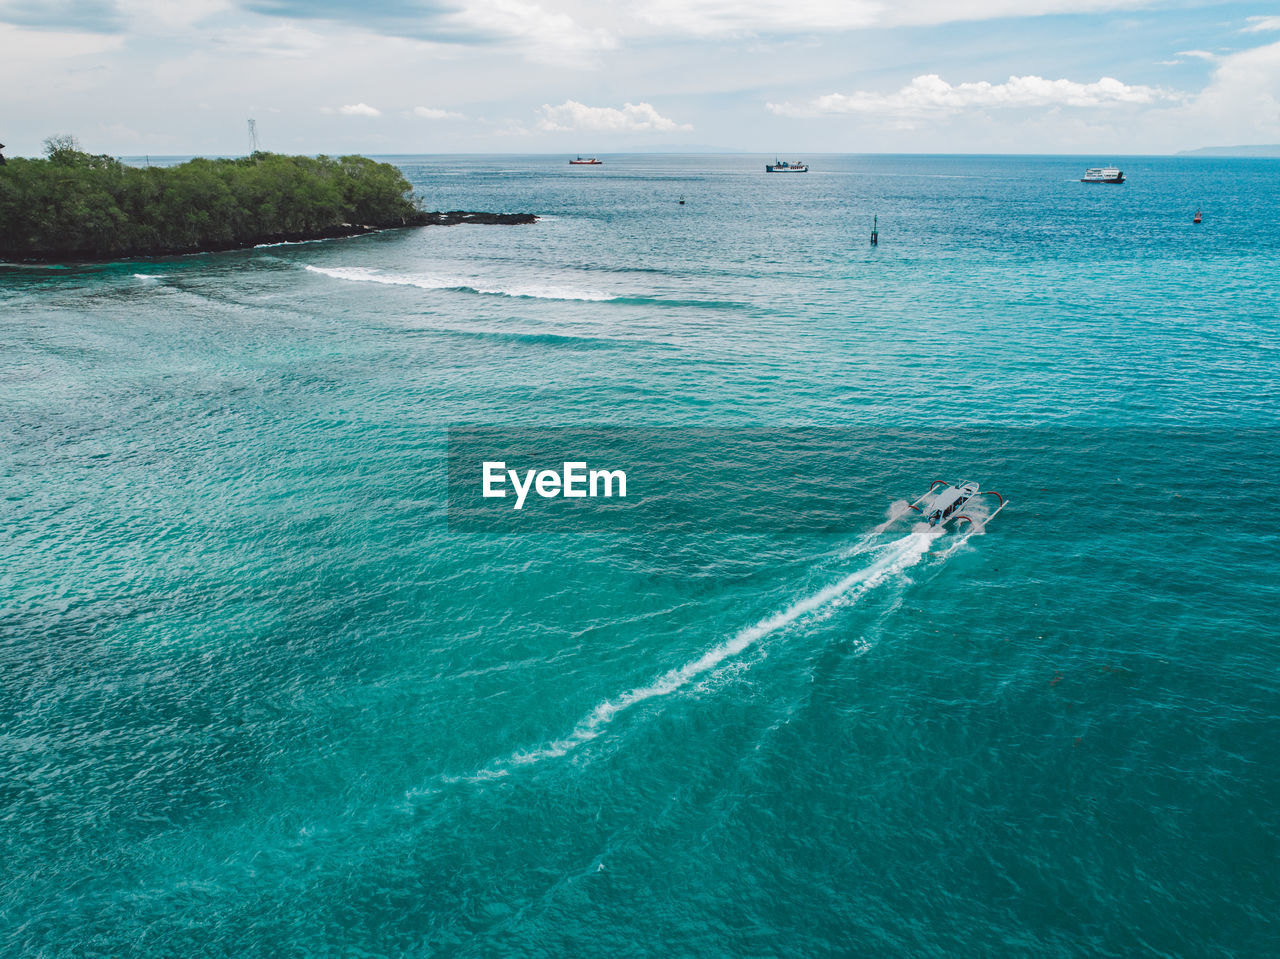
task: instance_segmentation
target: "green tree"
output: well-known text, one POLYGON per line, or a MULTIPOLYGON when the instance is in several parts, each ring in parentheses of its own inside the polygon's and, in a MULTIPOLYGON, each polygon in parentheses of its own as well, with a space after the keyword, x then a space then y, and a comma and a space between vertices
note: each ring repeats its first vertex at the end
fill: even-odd
POLYGON ((400 226, 422 221, 409 184, 396 167, 358 156, 332 157, 286 156, 262 152, 238 159, 197 159, 172 167, 132 168, 109 156, 84 153, 73 135, 58 135, 45 140, 45 160, 16 159, 0 169, 0 259, 78 259, 178 253, 243 246, 275 239, 327 235, 355 228, 400 226))

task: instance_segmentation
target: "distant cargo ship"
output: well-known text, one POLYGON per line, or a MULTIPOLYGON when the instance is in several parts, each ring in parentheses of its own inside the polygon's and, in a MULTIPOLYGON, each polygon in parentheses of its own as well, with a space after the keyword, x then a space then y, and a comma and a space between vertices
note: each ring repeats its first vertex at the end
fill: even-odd
POLYGON ((1120 184, 1124 182, 1124 173, 1116 167, 1102 167, 1100 168, 1088 168, 1080 182, 1089 183, 1101 183, 1120 184))
POLYGON ((578 156, 577 158, 569 161, 570 165, 600 165, 604 162, 595 157, 588 157, 578 156))
POLYGON ((766 164, 766 172, 807 172, 809 168, 807 164, 800 161, 789 162, 775 159, 775 164, 766 164))

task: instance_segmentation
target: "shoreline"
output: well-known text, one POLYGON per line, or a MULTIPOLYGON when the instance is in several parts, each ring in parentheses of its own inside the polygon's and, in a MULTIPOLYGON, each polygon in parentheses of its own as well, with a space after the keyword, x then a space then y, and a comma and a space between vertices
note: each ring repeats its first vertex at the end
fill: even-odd
POLYGON ((142 249, 107 258, 92 256, 42 256, 13 259, 0 258, 0 263, 14 266, 50 264, 114 263, 179 256, 250 250, 259 247, 293 243, 314 242, 358 236, 400 229, 467 224, 511 226, 537 223, 539 216, 528 213, 499 213, 455 210, 446 212, 438 211, 418 213, 406 222, 380 225, 343 223, 313 231, 267 234, 242 242, 200 244, 189 247, 155 247, 142 249))

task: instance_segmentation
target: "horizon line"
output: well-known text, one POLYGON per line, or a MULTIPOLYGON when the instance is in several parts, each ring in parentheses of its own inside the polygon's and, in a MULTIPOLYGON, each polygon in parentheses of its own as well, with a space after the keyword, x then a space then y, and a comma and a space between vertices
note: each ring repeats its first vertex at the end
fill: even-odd
MULTIPOLYGON (((934 157, 1094 158, 1103 155, 1103 151, 1071 153, 1036 153, 901 151, 871 151, 861 152, 792 150, 786 152, 786 156, 819 157, 934 157)), ((564 157, 572 155, 564 151, 408 151, 352 153, 322 150, 308 153, 279 155, 397 157, 482 157, 489 156, 564 157)), ((1280 145, 1275 145, 1276 155, 1234 155, 1209 151, 1244 149, 1248 147, 1215 147, 1197 148, 1169 153, 1133 153, 1118 151, 1105 154, 1110 158, 1121 157, 1133 159, 1157 158, 1212 159, 1280 159, 1280 145)), ((622 150, 590 153, 595 157, 662 156, 709 156, 780 157, 785 154, 775 151, 741 150, 704 150, 690 151, 668 150, 622 150)), ((199 158, 242 158, 252 155, 244 152, 220 153, 205 152, 183 153, 122 153, 114 155, 121 159, 155 158, 160 159, 199 158)), ((263 150, 264 153, 278 153, 273 150, 263 150)), ((40 157, 22 157, 35 160, 40 157)))

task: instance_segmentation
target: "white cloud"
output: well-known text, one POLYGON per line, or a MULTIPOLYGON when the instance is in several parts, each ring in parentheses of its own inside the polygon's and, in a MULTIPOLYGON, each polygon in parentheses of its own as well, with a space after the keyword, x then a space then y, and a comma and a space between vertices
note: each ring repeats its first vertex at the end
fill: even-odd
POLYGON ((447 19, 462 35, 477 34, 499 37, 521 49, 528 59, 565 66, 590 65, 598 52, 616 48, 617 42, 613 35, 601 28, 585 28, 567 14, 549 11, 538 4, 517 0, 471 0, 447 19))
POLYGON ((916 77, 896 93, 886 94, 864 91, 847 94, 832 93, 800 104, 770 103, 766 107, 773 113, 786 116, 813 116, 864 113, 907 117, 967 110, 1015 107, 1096 107, 1120 104, 1149 104, 1160 100, 1177 99, 1175 95, 1154 87, 1126 84, 1107 76, 1093 83, 1081 83, 1065 79, 1049 80, 1036 76, 1011 76, 1006 83, 995 84, 985 81, 950 84, 934 73, 916 77))
POLYGON ((663 116, 649 103, 633 104, 627 101, 621 109, 609 107, 591 107, 573 100, 567 100, 562 104, 555 106, 544 104, 540 111, 539 128, 549 131, 582 131, 624 133, 637 132, 668 132, 694 129, 690 124, 682 124, 663 116))
POLYGON ((1280 41, 1222 57, 1207 87, 1194 98, 1178 116, 1168 119, 1190 121, 1189 128, 1200 142, 1194 145, 1276 142, 1280 135, 1280 41))
POLYGON ((851 29, 874 26, 881 11, 880 5, 870 0, 849 0, 843 3, 824 0, 797 0, 793 3, 745 3, 734 0, 652 0, 637 16, 660 30, 700 36, 725 35, 745 35, 765 33, 794 33, 817 29, 851 29))
POLYGON ((162 32, 169 29, 190 26, 232 9, 234 5, 228 0, 182 0, 181 4, 169 0, 115 0, 114 4, 117 10, 129 17, 134 30, 142 32, 162 32))
POLYGON ((442 109, 423 106, 419 106, 412 109, 408 114, 414 117, 431 120, 454 119, 463 119, 463 114, 456 112, 442 109))
POLYGON ((1222 56, 1215 62, 1208 84, 1196 94, 1118 114, 1110 111, 1079 111, 1070 115, 1074 119, 1087 119, 1097 127, 1076 137, 1075 141, 1109 145, 1111 154, 1117 144, 1131 144, 1126 151, 1161 152, 1208 146, 1229 146, 1280 142, 1280 41, 1222 56), (1109 131, 1096 126, 1117 115, 1124 119, 1109 131))
POLYGON ((337 112, 343 115, 349 116, 378 117, 382 116, 380 110, 363 102, 339 107, 337 112))
POLYGON ((875 0, 792 0, 786 3, 745 3, 740 0, 650 0, 638 18, 657 28, 700 36, 721 35, 788 34, 832 30, 842 31, 872 27, 913 26, 1069 13, 1075 14, 1149 7, 1149 0, 963 0, 899 0, 893 4, 875 0))
POLYGON ((948 0, 787 0, 787 4, 751 5, 729 0, 649 0, 634 6, 578 0, 415 0, 341 18, 332 11, 356 9, 344 0, 104 0, 118 10, 116 33, 98 34, 77 18, 54 30, 0 24, 0 83, 9 93, 1 136, 17 154, 38 152, 41 136, 61 130, 78 133, 93 152, 231 153, 245 149, 245 117, 257 117, 264 146, 287 151, 401 152, 424 148, 465 152, 486 149, 623 149, 629 141, 665 142, 694 137, 729 147, 768 149, 782 137, 804 134, 807 150, 1098 150, 1101 157, 1218 144, 1279 142, 1280 54, 1261 46, 1280 40, 1280 9, 1246 20, 1247 8, 1205 34, 1206 13, 1183 20, 1178 48, 1200 39, 1199 55, 1175 55, 1147 31, 1123 27, 1097 10, 1132 8, 1139 0, 948 0), (981 19, 1010 17, 998 26, 1001 50, 1042 51, 1045 62, 991 72, 988 46, 963 40, 971 31, 893 29, 894 23, 981 19), (1067 39, 1089 35, 1095 65, 1084 74, 1043 43, 1060 32, 1067 39), (760 31, 759 40, 665 43, 690 23, 723 37, 731 30, 760 31), (1083 14, 1061 24, 1033 18, 1067 8, 1083 14), (843 115, 799 129, 786 116, 843 115), (569 69, 594 63, 606 69, 574 83, 569 69), (855 23, 876 28, 858 37, 836 32, 855 23), (1167 64, 1152 71, 1151 60, 1181 60, 1182 72, 1167 64), (909 55, 919 66, 884 72, 909 55), (850 50, 867 54, 850 67, 850 50))
POLYGON ((67 59, 117 51, 123 47, 125 38, 121 35, 89 32, 66 32, 29 29, 0 22, 0 67, 16 61, 35 63, 46 60, 67 59))
POLYGON ((1280 16, 1258 16, 1256 17, 1249 17, 1247 21, 1249 25, 1240 32, 1259 32, 1280 30, 1280 16))
POLYGON ((294 59, 303 59, 322 52, 327 45, 325 39, 315 32, 289 24, 280 24, 264 27, 242 27, 225 31, 211 36, 209 42, 231 54, 240 56, 294 59))
POLYGON ((1209 61, 1215 61, 1219 57, 1214 53, 1202 50, 1185 50, 1183 51, 1177 51, 1176 56, 1197 58, 1209 61))

